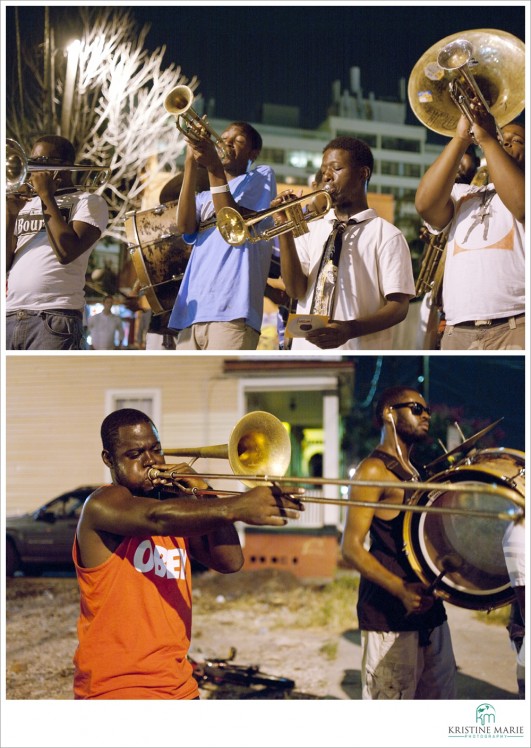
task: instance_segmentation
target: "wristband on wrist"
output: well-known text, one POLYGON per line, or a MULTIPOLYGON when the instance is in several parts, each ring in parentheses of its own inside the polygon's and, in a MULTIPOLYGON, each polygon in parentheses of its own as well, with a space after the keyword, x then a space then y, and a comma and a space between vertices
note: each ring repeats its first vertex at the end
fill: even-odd
POLYGON ((210 187, 210 190, 211 194, 218 194, 230 192, 229 184, 225 184, 220 186, 210 187))

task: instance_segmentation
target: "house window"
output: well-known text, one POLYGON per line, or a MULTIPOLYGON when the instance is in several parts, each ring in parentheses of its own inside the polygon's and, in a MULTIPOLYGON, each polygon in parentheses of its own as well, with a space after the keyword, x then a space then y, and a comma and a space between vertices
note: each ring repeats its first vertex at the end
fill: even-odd
POLYGON ((119 409, 126 408, 133 408, 141 411, 151 418, 157 427, 160 428, 161 414, 161 394, 159 389, 120 389, 118 390, 107 390, 106 394, 105 409, 107 414, 119 409))

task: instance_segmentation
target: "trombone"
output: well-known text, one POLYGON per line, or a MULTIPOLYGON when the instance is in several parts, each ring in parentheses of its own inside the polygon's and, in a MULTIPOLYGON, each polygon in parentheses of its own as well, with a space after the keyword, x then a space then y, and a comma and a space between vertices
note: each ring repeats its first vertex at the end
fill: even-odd
POLYGON ((100 166, 76 164, 68 165, 46 165, 36 160, 29 159, 22 147, 16 140, 6 138, 6 191, 7 195, 25 194, 31 196, 34 190, 31 184, 27 181, 28 175, 34 172, 45 171, 56 173, 62 171, 68 171, 72 172, 83 171, 89 172, 93 171, 97 173, 90 186, 83 186, 83 189, 95 189, 104 184, 110 174, 110 168, 106 166, 100 166), (29 189, 25 192, 20 189, 25 186, 29 189))
POLYGON ((224 240, 232 246, 238 246, 248 242, 254 243, 264 240, 268 240, 291 230, 296 238, 309 231, 307 224, 311 221, 318 219, 325 215, 332 207, 332 200, 328 191, 324 189, 315 191, 301 197, 291 200, 276 207, 257 212, 251 213, 245 217, 232 207, 222 207, 217 214, 217 227, 224 240), (285 212, 287 216, 286 220, 269 228, 259 231, 254 225, 280 212, 285 212), (304 211, 302 205, 308 201, 309 205, 304 211))
POLYGON ((169 92, 166 97, 164 102, 164 106, 167 111, 176 116, 176 127, 184 136, 193 142, 199 140, 197 133, 198 129, 205 131, 210 135, 213 142, 220 157, 224 159, 228 155, 221 138, 215 130, 210 126, 206 120, 201 118, 194 110, 191 105, 194 99, 194 95, 190 87, 183 85, 178 85, 169 92))
MULTIPOLYGON (((238 480, 248 487, 268 485, 288 494, 290 486, 301 484, 396 488, 398 483, 391 481, 365 481, 324 478, 284 476, 291 458, 291 448, 289 436, 281 421, 271 414, 263 411, 254 411, 241 418, 232 431, 228 444, 202 447, 163 449, 165 455, 178 455, 199 458, 228 459, 234 475, 223 473, 202 474, 203 479, 224 480, 238 480)), ((296 496, 296 500, 307 503, 333 504, 348 507, 369 507, 373 506, 407 512, 424 512, 440 514, 457 514, 517 522, 524 516, 525 500, 514 490, 501 486, 469 481, 457 486, 449 482, 400 481, 400 488, 406 490, 468 493, 473 494, 481 493, 500 497, 516 506, 517 510, 512 509, 505 512, 453 507, 441 507, 352 500, 348 499, 296 496)), ((186 487, 181 481, 190 477, 190 473, 180 473, 170 466, 162 465, 148 469, 149 480, 164 479, 184 493, 196 495, 236 495, 235 490, 199 489, 186 487)))

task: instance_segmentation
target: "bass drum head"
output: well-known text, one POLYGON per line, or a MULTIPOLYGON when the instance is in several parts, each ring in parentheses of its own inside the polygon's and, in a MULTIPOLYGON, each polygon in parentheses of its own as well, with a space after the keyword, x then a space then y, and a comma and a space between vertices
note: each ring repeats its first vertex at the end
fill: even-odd
MULTIPOLYGON (((444 576, 436 583, 437 594, 444 600, 460 607, 479 610, 490 610, 510 603, 515 596, 510 584, 502 544, 503 535, 510 521, 495 517, 479 517, 453 513, 406 512, 404 520, 404 544, 409 563, 421 581, 429 585, 445 570, 444 576)), ((441 490, 419 491, 413 496, 410 503, 428 507, 474 510, 484 512, 518 514, 516 505, 499 496, 477 490, 473 492, 448 491, 441 486, 441 490)), ((453 468, 433 477, 429 482, 472 483, 506 486, 508 496, 515 492, 503 472, 494 469, 482 470, 467 464, 453 468)))

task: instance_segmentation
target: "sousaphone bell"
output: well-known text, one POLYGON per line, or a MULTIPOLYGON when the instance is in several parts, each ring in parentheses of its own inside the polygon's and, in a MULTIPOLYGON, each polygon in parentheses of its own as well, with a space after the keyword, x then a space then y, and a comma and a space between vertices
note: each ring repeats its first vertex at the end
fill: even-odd
POLYGON ((428 49, 415 64, 408 82, 408 96, 410 105, 415 115, 428 129, 446 136, 454 137, 461 113, 465 113, 471 98, 482 99, 500 128, 517 118, 525 106, 525 46, 523 41, 508 32, 494 29, 472 29, 445 37, 428 49), (462 101, 464 111, 456 102, 456 97, 462 101))

